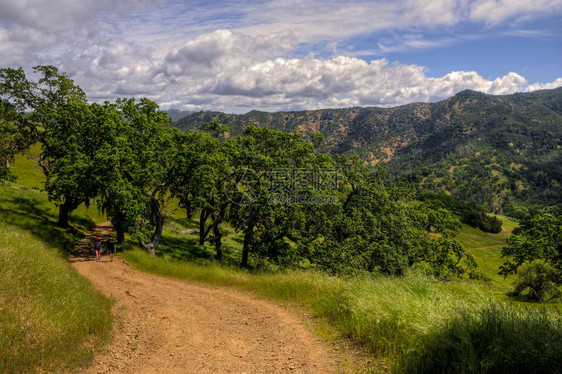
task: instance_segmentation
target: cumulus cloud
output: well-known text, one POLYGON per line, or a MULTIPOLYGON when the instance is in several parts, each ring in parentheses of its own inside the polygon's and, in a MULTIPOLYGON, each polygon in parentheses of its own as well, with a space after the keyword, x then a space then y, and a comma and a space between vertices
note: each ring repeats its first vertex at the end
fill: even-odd
POLYGON ((103 43, 90 45, 86 44, 70 49, 60 57, 57 65, 71 77, 82 87, 86 88, 89 98, 93 100, 103 100, 118 97, 143 96, 155 99, 161 97, 160 93, 169 82, 161 77, 161 68, 151 56, 150 51, 135 44, 113 39, 106 39, 103 43))
MULTIPOLYGON (((444 36, 428 39, 422 30, 458 24, 464 16, 478 22, 494 23, 509 18, 538 14, 547 6, 558 6, 562 0, 539 0, 540 8, 517 0, 461 0, 415 0, 341 3, 335 0, 276 0, 257 5, 246 4, 226 23, 238 24, 238 28, 182 34, 181 12, 177 4, 170 8, 165 1, 161 6, 173 27, 174 46, 164 43, 172 31, 155 16, 154 0, 116 2, 108 0, 88 0, 78 3, 67 0, 23 0, 19 3, 0 0, 0 65, 7 66, 57 65, 83 87, 91 100, 101 101, 118 97, 148 97, 160 103, 164 108, 173 107, 192 110, 211 109, 241 112, 253 108, 268 110, 361 106, 392 106, 417 101, 435 101, 452 95, 466 88, 492 94, 502 94, 561 86, 562 77, 550 83, 528 83, 524 76, 511 72, 488 80, 475 71, 454 71, 439 77, 429 77, 425 67, 413 64, 393 63, 383 58, 368 60, 338 53, 336 42, 354 35, 368 35, 379 30, 402 30, 399 42, 378 39, 378 49, 388 51, 416 48, 435 48, 454 42, 454 37, 444 36), (320 57, 311 53, 304 56, 296 51, 306 43, 331 42, 332 58, 320 57), (134 13, 134 7, 154 7, 141 14, 134 13), (135 20, 126 20, 130 14, 135 20)), ((225 9, 207 15, 209 24, 220 24, 217 14, 224 15, 235 11, 228 2, 221 2, 225 9)), ((205 2, 193 4, 194 11, 198 16, 215 8, 205 2)))
POLYGON ((526 91, 532 91, 542 89, 552 89, 560 87, 562 87, 562 77, 561 77, 552 82, 548 83, 534 83, 530 85, 526 88, 526 91))
POLYGON ((209 34, 204 34, 192 40, 186 41, 179 47, 172 50, 165 58, 165 62, 169 70, 175 74, 216 73, 227 70, 272 56, 281 55, 293 49, 296 44, 296 39, 293 33, 287 32, 264 35, 252 37, 227 30, 218 30, 209 34))
MULTIPOLYGON (((456 71, 437 78, 428 78, 425 68, 417 65, 391 64, 385 59, 366 61, 359 58, 338 55, 328 59, 317 58, 311 55, 301 58, 268 57, 277 55, 293 45, 292 35, 278 35, 254 37, 226 31, 218 31, 197 38, 172 51, 164 60, 163 70, 171 74, 194 94, 203 97, 214 97, 213 103, 233 109, 254 107, 276 109, 332 107, 363 105, 393 106, 415 101, 433 101, 445 98, 465 89, 471 89, 491 94, 506 94, 526 90, 529 85, 524 77, 514 72, 492 80, 485 78, 473 71, 456 71), (203 53, 211 49, 212 53, 203 53)), ((183 93, 177 92, 178 98, 183 93)))
POLYGON ((18 61, 29 61, 40 51, 72 38, 81 33, 94 18, 104 5, 104 1, 89 0, 81 2, 66 0, 43 1, 39 0, 24 0, 18 1, 0 0, 0 53, 2 57, 1 62, 5 64, 11 64, 18 61))

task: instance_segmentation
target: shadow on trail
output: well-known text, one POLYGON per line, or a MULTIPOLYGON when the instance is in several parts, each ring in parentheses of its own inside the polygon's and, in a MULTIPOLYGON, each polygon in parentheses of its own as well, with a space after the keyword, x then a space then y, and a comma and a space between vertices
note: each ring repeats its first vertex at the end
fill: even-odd
MULTIPOLYGON (((100 224, 96 226, 91 230, 87 232, 84 236, 75 246, 72 251, 72 255, 70 262, 74 263, 76 262, 95 261, 95 253, 93 250, 93 243, 96 237, 100 237, 102 240, 102 245, 105 245, 105 242, 113 229, 113 227, 110 222, 106 222, 100 224)), ((109 262, 109 260, 104 260, 108 258, 102 255, 102 260, 99 262, 109 262)))

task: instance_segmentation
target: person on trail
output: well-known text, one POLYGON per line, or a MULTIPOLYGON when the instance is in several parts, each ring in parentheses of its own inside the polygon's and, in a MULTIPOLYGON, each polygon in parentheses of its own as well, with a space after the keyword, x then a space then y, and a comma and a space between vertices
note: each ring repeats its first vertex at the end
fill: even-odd
POLYGON ((96 257, 96 261, 99 261, 102 249, 101 238, 96 238, 93 249, 94 249, 96 257))
POLYGON ((116 249, 115 243, 112 237, 110 237, 107 241, 106 245, 106 249, 110 257, 110 262, 114 261, 113 260, 113 254, 115 253, 116 249))

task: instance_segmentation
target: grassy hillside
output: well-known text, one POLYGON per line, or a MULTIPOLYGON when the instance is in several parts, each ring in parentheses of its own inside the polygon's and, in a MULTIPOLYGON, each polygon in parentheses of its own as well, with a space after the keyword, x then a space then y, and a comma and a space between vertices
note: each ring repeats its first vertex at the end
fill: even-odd
POLYGON ((389 170, 391 177, 417 182, 420 189, 445 190, 463 200, 488 205, 492 210, 513 212, 519 209, 518 203, 550 205, 560 204, 562 187, 562 88, 501 96, 493 96, 467 90, 438 103, 416 103, 394 108, 357 108, 271 113, 253 111, 243 115, 237 115, 214 112, 195 112, 175 122, 175 127, 196 129, 216 117, 234 128, 232 135, 241 132, 248 123, 287 131, 298 130, 308 136, 319 131, 326 138, 327 150, 336 153, 357 153, 372 164, 381 163, 389 170))
POLYGON ((477 228, 462 224, 461 232, 455 237, 474 257, 478 263, 480 268, 484 273, 500 291, 504 292, 510 288, 515 277, 513 275, 506 278, 498 274, 499 268, 504 262, 501 256, 501 248, 506 244, 506 240, 517 225, 516 222, 504 216, 499 216, 503 223, 501 232, 497 234, 484 232, 477 228))
POLYGON ((42 175, 29 160, 19 157, 12 166, 19 177, 18 184, 5 183, 0 185, 0 372, 16 373, 33 372, 37 369, 56 372, 66 368, 74 368, 87 365, 98 347, 109 339, 112 325, 111 302, 97 292, 71 268, 66 258, 83 232, 102 219, 95 209, 80 207, 73 215, 72 224, 78 229, 73 233, 56 228, 57 207, 47 201, 46 195, 39 191, 42 175))

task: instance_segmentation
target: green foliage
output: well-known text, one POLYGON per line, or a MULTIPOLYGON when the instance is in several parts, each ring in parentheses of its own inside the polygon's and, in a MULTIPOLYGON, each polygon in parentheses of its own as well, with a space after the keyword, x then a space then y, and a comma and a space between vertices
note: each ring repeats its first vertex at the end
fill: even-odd
MULTIPOLYGON (((189 217, 199 211, 199 247, 209 240, 215 245, 216 259, 221 261, 223 256, 221 223, 227 222, 243 235, 241 265, 263 267, 275 266, 297 267, 304 263, 335 273, 376 272, 387 274, 402 274, 407 268, 420 261, 435 263, 441 269, 434 271, 441 276, 462 275, 456 259, 448 261, 444 257, 458 258, 453 247, 441 241, 431 239, 421 226, 421 215, 431 220, 430 229, 446 235, 457 233, 460 223, 447 210, 426 204, 414 212, 402 202, 412 197, 412 190, 389 182, 383 169, 370 170, 358 156, 337 156, 334 160, 329 154, 319 153, 297 132, 289 133, 249 125, 243 133, 223 141, 202 132, 174 133, 173 173, 169 191, 187 211, 189 217), (331 191, 305 184, 296 186, 291 179, 274 180, 276 171, 284 178, 291 178, 303 169, 308 171, 329 170, 338 174, 338 185, 331 191), (304 200, 325 197, 328 193, 332 199, 329 204, 287 203, 282 200, 285 195, 296 195, 304 200), (445 261, 449 274, 443 270, 445 261), (432 256, 425 253, 440 252, 432 256)), ((224 126, 216 119, 204 126, 208 130, 219 130, 224 126)))
POLYGON ((9 102, 0 97, 0 181, 7 180, 15 180, 15 175, 10 172, 9 164, 14 161, 15 154, 23 151, 28 148, 31 142, 31 131, 25 119, 24 115, 17 111, 15 106, 9 102))
POLYGON ((501 232, 502 226, 502 221, 496 217, 486 214, 483 209, 477 206, 469 206, 463 210, 461 218, 462 222, 472 226, 480 228, 483 232, 497 233, 501 232))
POLYGON ((517 273, 517 277, 514 283, 514 289, 512 293, 515 296, 524 295, 528 298, 543 301, 555 298, 561 298, 562 292, 559 286, 562 282, 560 280, 560 272, 549 263, 543 260, 535 260, 521 266, 517 273))
POLYGON ((530 218, 521 222, 520 226, 514 229, 513 233, 507 240, 507 246, 502 249, 502 256, 508 259, 501 268, 501 273, 505 275, 515 273, 520 266, 524 263, 540 259, 547 261, 551 261, 556 268, 561 271, 562 249, 562 216, 556 217, 550 214, 537 214, 530 218))
POLYGON ((558 286, 562 285, 562 216, 556 217, 550 214, 537 214, 521 222, 520 226, 514 229, 513 233, 507 240, 507 245, 502 250, 502 257, 508 258, 500 268, 503 275, 517 273, 518 277, 515 283, 514 295, 519 295, 527 291, 526 296, 530 298, 543 300, 547 297, 560 297, 558 286))
POLYGON ((498 233, 502 230, 502 221, 494 216, 486 214, 486 212, 483 206, 476 204, 464 202, 442 192, 436 192, 425 190, 418 194, 417 199, 426 202, 430 207, 437 208, 446 209, 459 215, 462 222, 474 227, 478 228, 485 232, 498 233))
POLYGON ((439 200, 427 200, 415 207, 414 212, 416 221, 429 233, 433 231, 434 232, 439 233, 446 237, 453 236, 459 233, 461 225, 460 220, 453 215, 450 210, 446 209, 443 203, 439 200))
POLYGON ((59 225, 68 226, 68 214, 82 203, 87 203, 97 194, 87 177, 91 174, 92 156, 96 139, 89 134, 91 122, 91 117, 84 92, 70 79, 63 73, 59 73, 57 68, 52 66, 35 66, 34 71, 42 76, 37 82, 29 81, 22 69, 0 69, 0 97, 17 110, 19 127, 29 126, 30 132, 24 137, 28 145, 36 141, 41 144, 42 148, 38 161, 46 176, 45 189, 48 193, 50 199, 60 205, 59 225))
POLYGON ((363 180, 346 195, 342 203, 341 214, 333 217, 333 229, 319 245, 323 265, 329 268, 346 267, 350 269, 362 270, 371 272, 375 271, 387 274, 402 274, 406 268, 419 260, 422 247, 420 240, 420 231, 410 218, 408 210, 389 191, 382 182, 381 177, 375 177, 370 181, 363 180), (331 256, 327 261, 325 256, 331 256))
POLYGON ((428 241, 426 250, 424 256, 424 260, 431 265, 427 271, 431 275, 444 279, 450 279, 454 277, 461 278, 466 272, 471 279, 476 279, 481 278, 481 274, 476 270, 478 266, 473 256, 469 253, 456 241, 443 238, 439 238, 438 240, 428 241))
POLYGON ((215 117, 211 122, 203 124, 203 130, 208 132, 212 134, 214 138, 224 138, 226 134, 232 131, 232 128, 221 123, 219 119, 215 117))
POLYGON ((170 120, 166 113, 159 111, 157 104, 147 99, 141 99, 138 103, 133 99, 118 99, 115 104, 106 104, 106 109, 111 119, 108 123, 112 135, 99 153, 97 163, 105 169, 101 179, 103 183, 100 189, 103 201, 101 205, 118 231, 118 241, 122 242, 124 231, 134 231, 142 246, 153 253, 159 243, 166 215, 166 203, 169 197, 169 189, 173 179, 173 156, 176 151, 174 140, 174 131, 169 128, 170 120), (152 231, 149 243, 145 244, 143 240, 145 231, 152 231))

